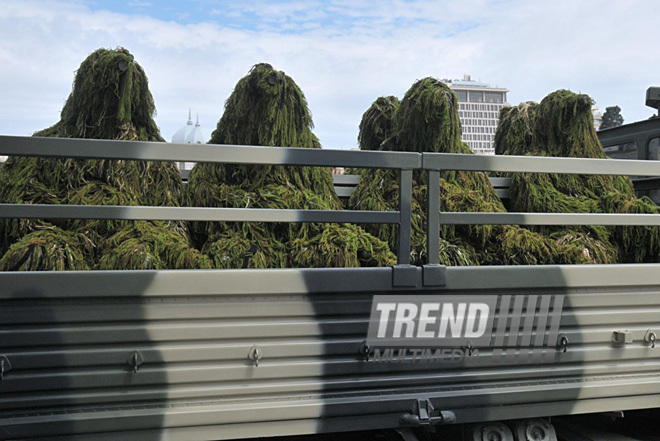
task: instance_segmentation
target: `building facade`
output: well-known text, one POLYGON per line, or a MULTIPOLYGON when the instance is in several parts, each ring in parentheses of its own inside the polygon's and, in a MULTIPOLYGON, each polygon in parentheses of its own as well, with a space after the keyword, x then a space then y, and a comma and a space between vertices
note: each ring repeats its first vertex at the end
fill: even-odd
POLYGON ((459 105, 459 116, 462 128, 462 139, 477 154, 494 155, 494 137, 498 122, 500 109, 508 105, 506 95, 509 90, 504 88, 494 87, 484 83, 473 81, 469 75, 465 75, 462 80, 443 80, 456 94, 459 105))

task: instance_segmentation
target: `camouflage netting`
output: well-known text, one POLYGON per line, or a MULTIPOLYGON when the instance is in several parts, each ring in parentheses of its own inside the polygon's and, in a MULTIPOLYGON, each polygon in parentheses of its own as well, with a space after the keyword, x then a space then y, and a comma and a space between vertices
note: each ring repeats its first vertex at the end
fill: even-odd
MULTIPOLYGON (((590 97, 565 90, 560 90, 550 94, 537 105, 529 106, 525 104, 502 110, 496 136, 498 154, 505 154, 607 159, 599 142, 594 128, 591 107, 593 103, 590 97)), ((629 177, 605 175, 581 175, 514 173, 510 191, 511 209, 515 211, 586 213, 660 213, 660 208, 647 198, 635 199, 633 186, 629 177)), ((622 227, 608 228, 603 226, 573 227, 538 227, 534 229, 552 237, 568 251, 559 262, 573 263, 656 262, 660 253, 660 230, 656 227, 622 227)))
MULTIPOLYGON (((394 263, 395 258, 384 243, 353 225, 257 223, 209 223, 194 223, 193 230, 195 241, 212 260, 217 268, 333 267, 386 266, 394 263)), ((320 143, 312 131, 312 119, 303 93, 291 78, 267 64, 257 64, 237 84, 225 104, 225 110, 208 143, 282 147, 320 148, 320 143)), ((314 167, 268 166, 200 163, 191 171, 187 188, 188 202, 193 206, 216 207, 297 209, 341 209, 341 204, 334 191, 330 169, 314 167)))
MULTIPOLYGON (((395 113, 393 136, 384 142, 388 150, 472 154, 470 148, 461 141, 461 131, 456 97, 449 87, 434 78, 425 78, 415 83, 405 95, 395 113)), ((544 264, 559 253, 558 245, 540 235, 516 226, 465 226, 441 225, 440 262, 447 265, 512 264, 544 264)), ((505 210, 485 173, 442 171, 440 182, 440 211, 485 212, 501 212, 505 210)), ((349 202, 352 209, 385 211, 398 209, 399 189, 398 178, 395 172, 387 170, 371 170, 362 173, 359 183, 349 202)), ((425 233, 427 194, 427 175, 416 171, 413 175, 412 226, 412 240, 411 261, 417 265, 426 262, 426 237, 425 233)), ((397 247, 397 227, 389 225, 368 225, 368 231, 389 243, 390 247, 397 247)))
MULTIPOLYGON (((181 222, 170 223, 93 220, 52 221, 46 220, 13 220, 5 220, 2 229, 2 242, 5 247, 13 244, 2 260, 1 269, 42 270, 95 268, 100 260, 106 269, 176 268, 209 268, 210 264, 200 252, 181 243, 188 243, 186 226, 181 222), (137 239, 130 234, 138 228, 150 231, 137 239), (121 238, 137 241, 142 245, 129 246, 122 243, 121 238), (175 256, 166 249, 174 245, 179 255, 175 256), (121 255, 120 250, 131 252, 131 256, 121 255), (105 242, 112 235, 112 246, 105 242)), ((0 184, 0 201, 7 203, 36 204, 71 204, 179 206, 182 198, 182 182, 175 163, 114 160, 89 160, 10 157, 5 165, 0 184)), ((34 136, 123 140, 164 141, 153 118, 155 108, 144 71, 125 48, 113 50, 99 49, 85 59, 76 73, 73 89, 62 110, 60 121, 51 127, 35 133, 34 136)))

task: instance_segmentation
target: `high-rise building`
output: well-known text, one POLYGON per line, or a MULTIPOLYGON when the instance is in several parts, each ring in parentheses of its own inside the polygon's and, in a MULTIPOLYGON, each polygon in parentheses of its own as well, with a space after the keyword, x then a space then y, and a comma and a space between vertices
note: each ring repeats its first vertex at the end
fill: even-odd
POLYGON ((494 87, 484 83, 473 81, 469 75, 464 75, 463 80, 443 80, 455 93, 458 99, 459 107, 459 116, 462 128, 462 140, 467 143, 476 154, 494 154, 494 136, 498 121, 500 109, 508 105, 506 95, 509 90, 504 88, 494 87))

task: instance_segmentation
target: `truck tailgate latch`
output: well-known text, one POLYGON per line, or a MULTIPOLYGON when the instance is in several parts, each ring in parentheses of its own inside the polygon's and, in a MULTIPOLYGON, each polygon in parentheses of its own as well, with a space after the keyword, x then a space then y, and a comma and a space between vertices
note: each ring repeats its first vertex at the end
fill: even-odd
POLYGON ((372 349, 367 343, 365 339, 361 344, 360 349, 359 347, 358 353, 362 356, 363 356, 365 361, 370 361, 370 357, 372 349))
POLYGON ((0 380, 4 380, 4 374, 12 369, 11 363, 10 363, 8 358, 6 356, 2 355, 1 357, 0 355, 0 380))
POLYGON ((425 399, 417 399, 414 403, 411 413, 403 415, 400 420, 400 425, 405 427, 426 426, 430 426, 440 424, 448 424, 456 422, 456 417, 454 413, 450 411, 440 411, 436 416, 432 416, 435 410, 430 400, 427 398, 425 399))
POLYGON ((558 349, 562 349, 562 352, 567 352, 567 348, 569 343, 569 341, 568 337, 564 334, 559 334, 556 346, 558 349))
POLYGON ((651 348, 655 348, 656 340, 657 338, 656 333, 650 330, 646 333, 646 334, 644 338, 645 341, 651 345, 651 348))
POLYGON ((137 373, 138 371, 140 366, 144 363, 144 359, 142 355, 139 351, 136 350, 131 353, 128 360, 128 364, 133 368, 133 373, 137 373))
POLYGON ((254 361, 255 363, 255 367, 259 367, 259 362, 263 356, 263 350, 256 344, 251 347, 251 348, 248 353, 248 357, 249 359, 254 361))

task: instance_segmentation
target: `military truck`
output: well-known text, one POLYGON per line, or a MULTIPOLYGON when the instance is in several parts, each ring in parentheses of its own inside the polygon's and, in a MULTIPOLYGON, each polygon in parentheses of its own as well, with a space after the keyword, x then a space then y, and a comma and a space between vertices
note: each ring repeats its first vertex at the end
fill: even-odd
POLYGON ((59 218, 266 222, 388 223, 398 225, 397 265, 371 268, 24 272, 0 272, 0 439, 111 440, 212 440, 301 435, 384 439, 395 435, 405 439, 556 440, 556 417, 660 408, 660 346, 655 346, 660 329, 660 264, 445 267, 437 262, 440 224, 591 225, 660 225, 659 215, 506 213, 440 213, 437 181, 441 170, 600 174, 660 177, 660 166, 655 161, 482 156, 452 154, 166 144, 162 143, 0 136, 1 155, 300 165, 319 167, 385 168, 399 171, 401 194, 398 210, 386 212, 225 208, 36 205, 0 204, 0 218, 59 218), (427 209, 429 262, 422 266, 410 265, 412 172, 427 173, 431 190, 427 209))
MULTIPOLYGON (((658 110, 658 114, 648 119, 598 131, 597 134, 606 154, 613 159, 660 160, 660 87, 649 87, 646 92, 646 105, 658 110)), ((660 180, 655 177, 632 177, 638 196, 647 196, 660 204, 660 180)))

